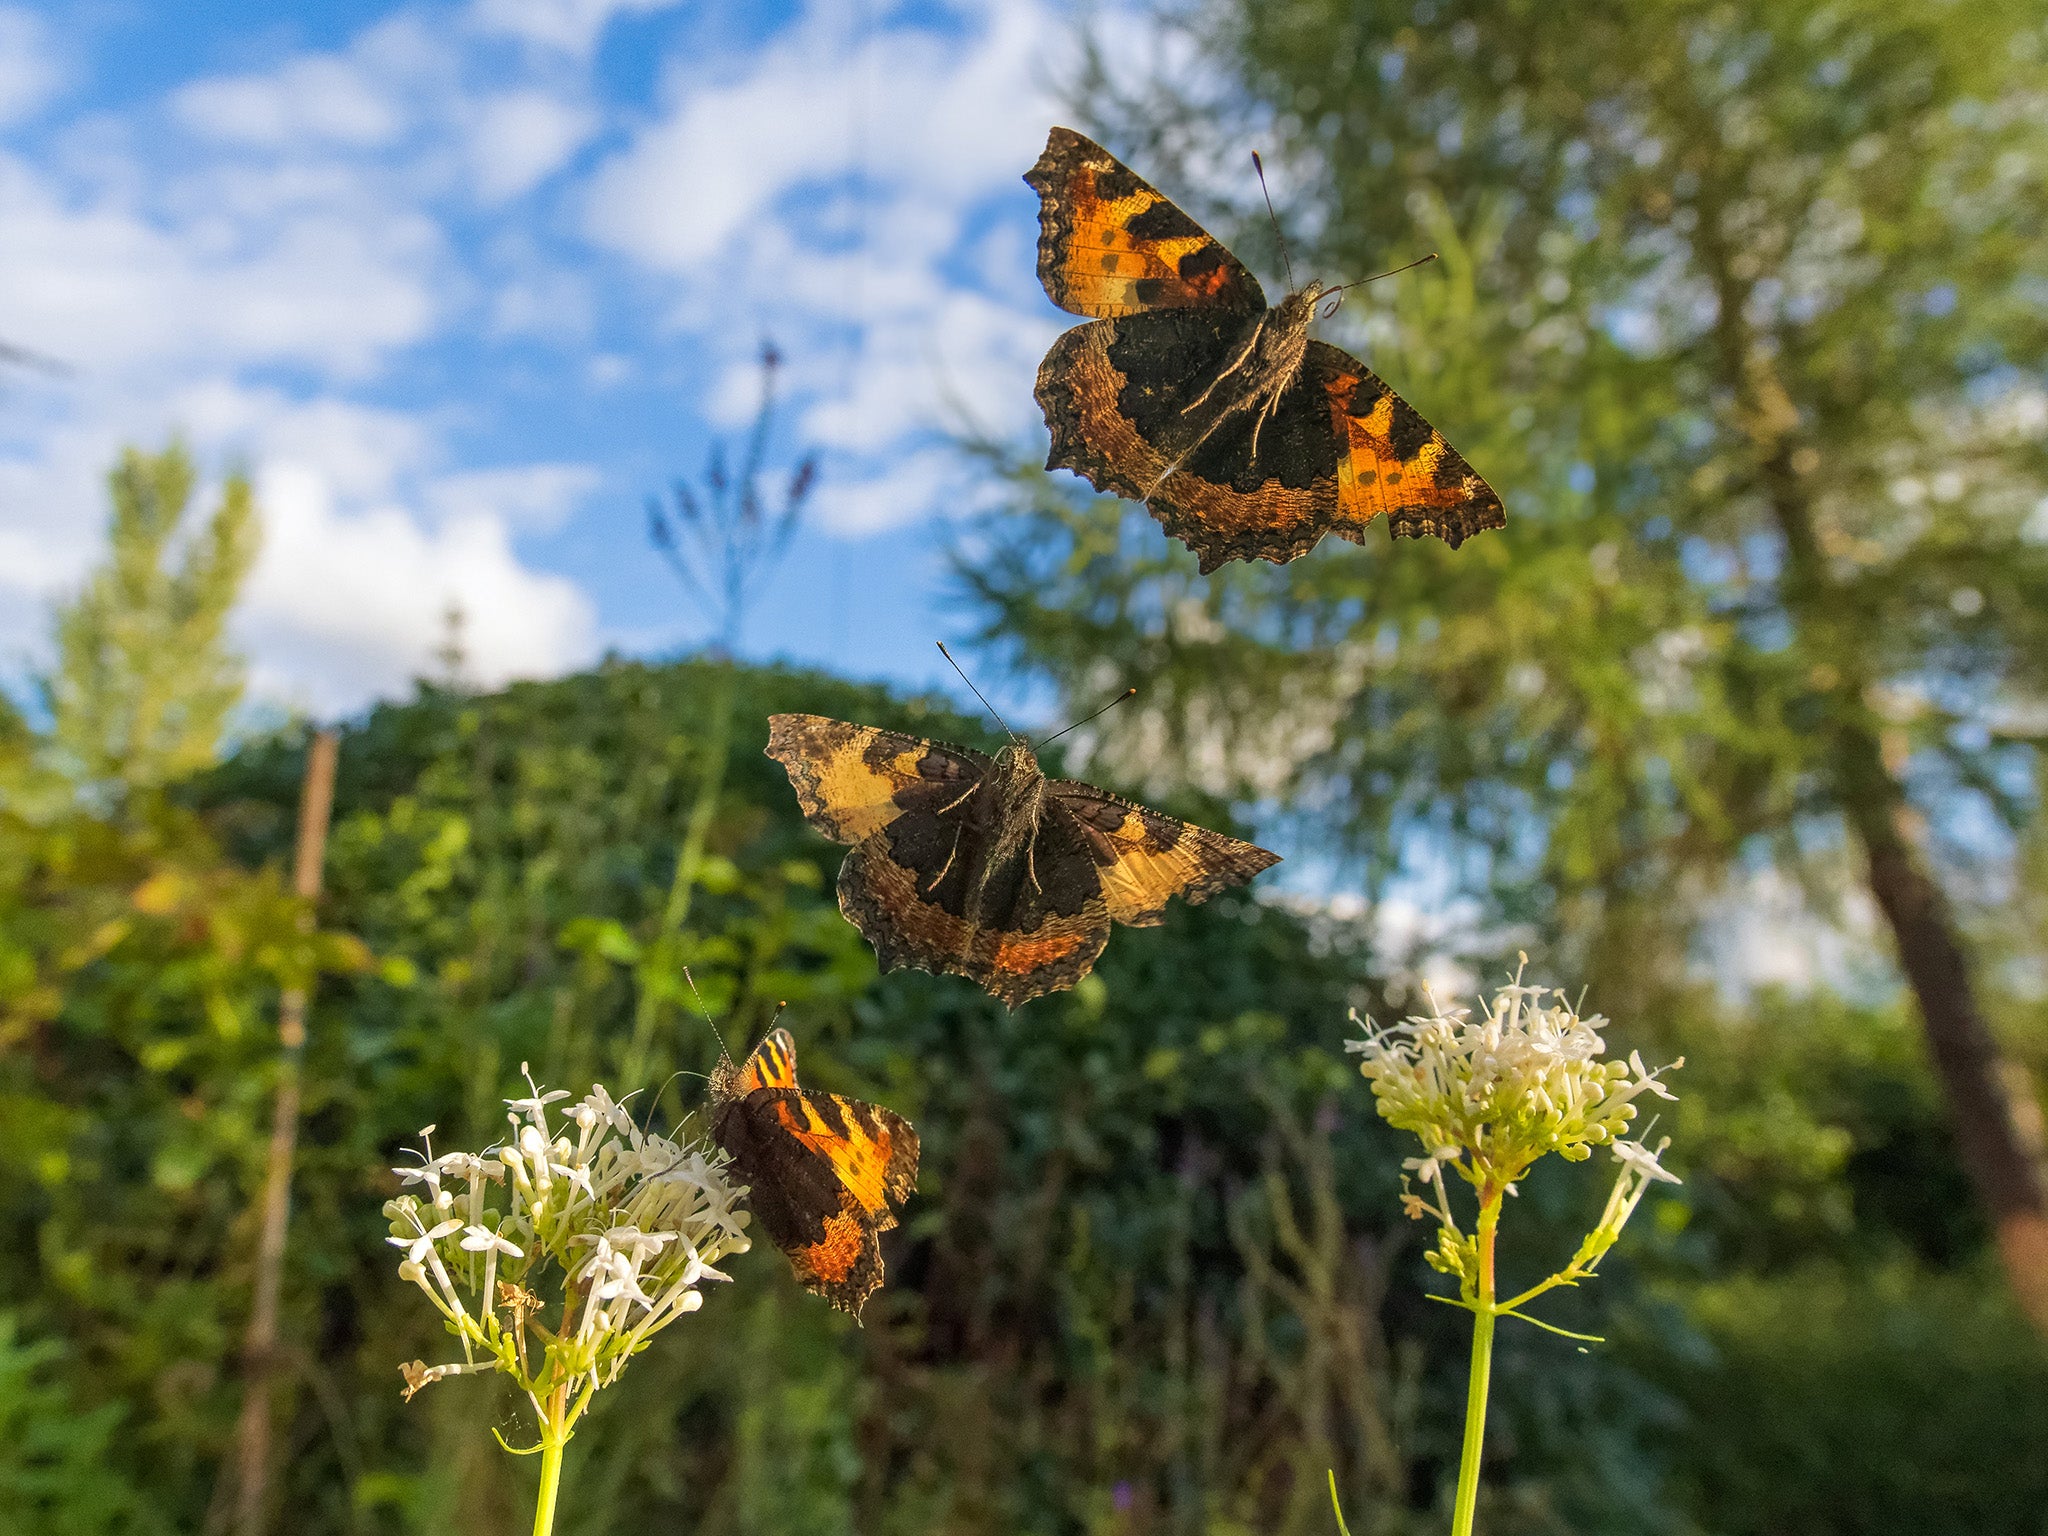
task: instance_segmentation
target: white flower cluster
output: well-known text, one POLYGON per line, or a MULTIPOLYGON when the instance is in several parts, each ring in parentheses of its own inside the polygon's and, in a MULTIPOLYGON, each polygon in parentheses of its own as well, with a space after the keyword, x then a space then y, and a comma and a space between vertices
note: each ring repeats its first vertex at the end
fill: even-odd
POLYGON ((485 1153, 432 1154, 429 1126, 421 1164, 394 1170, 406 1183, 423 1187, 386 1202, 392 1244, 403 1251, 399 1276, 419 1286, 463 1344, 463 1362, 433 1367, 417 1361, 404 1368, 408 1394, 443 1376, 500 1370, 516 1378, 544 1419, 576 1416, 595 1390, 614 1381, 625 1362, 667 1324, 702 1305, 701 1282, 728 1278, 713 1266, 721 1257, 748 1249, 747 1220, 719 1153, 647 1133, 600 1085, 550 1126, 550 1107, 571 1096, 560 1090, 508 1101, 512 1134, 485 1153))
POLYGON ((1346 1044, 1360 1055, 1382 1119, 1419 1137, 1425 1154, 1403 1162, 1429 1193, 1421 1196, 1404 1186, 1403 1204, 1410 1216, 1439 1223, 1438 1241, 1426 1257, 1433 1268, 1459 1279, 1462 1304, 1491 1315, 1529 1316, 1518 1309, 1556 1286, 1574 1284, 1593 1275, 1653 1181, 1680 1182, 1658 1161, 1669 1138, 1652 1147, 1624 1135, 1639 1111, 1635 1100, 1644 1094, 1673 1099, 1660 1077, 1684 1061, 1651 1072, 1633 1051, 1626 1062, 1602 1060, 1601 1016, 1583 1017, 1551 989, 1522 985, 1519 970, 1476 1018, 1463 1009, 1443 1009, 1430 997, 1432 1012, 1346 1044), (1549 1152, 1581 1162, 1599 1145, 1608 1146, 1621 1167, 1599 1222, 1564 1270, 1506 1302, 1495 1301, 1492 1235, 1503 1199, 1534 1163, 1549 1152), (1468 1235, 1456 1221, 1443 1173, 1448 1167, 1479 1193, 1479 1228, 1468 1235))
POLYGON ((1511 1185, 1540 1157, 1553 1151, 1571 1162, 1585 1160, 1595 1145, 1613 1146, 1616 1156, 1654 1178, 1671 1180, 1650 1149, 1623 1136, 1637 1113, 1636 1099, 1645 1093, 1672 1099, 1659 1077, 1684 1063, 1649 1071, 1633 1051, 1626 1062, 1603 1060, 1602 1016, 1580 1017, 1559 992, 1554 1003, 1543 1005, 1552 989, 1521 985, 1518 974, 1475 1019, 1465 1008, 1441 1009, 1431 997, 1432 1012, 1347 1043, 1347 1050, 1362 1054, 1361 1072, 1371 1083, 1381 1117, 1421 1139, 1427 1155, 1408 1164, 1426 1180, 1448 1165, 1473 1184, 1511 1185))

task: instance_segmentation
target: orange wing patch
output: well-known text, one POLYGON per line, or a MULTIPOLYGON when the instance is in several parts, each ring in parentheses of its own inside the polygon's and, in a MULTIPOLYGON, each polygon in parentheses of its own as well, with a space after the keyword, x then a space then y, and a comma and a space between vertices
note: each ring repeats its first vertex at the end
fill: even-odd
MULTIPOLYGON (((829 1295, 849 1285, 874 1245, 873 1224, 864 1221, 858 1212, 843 1209, 824 1221, 824 1238, 818 1242, 789 1250, 788 1257, 799 1282, 829 1295)), ((850 1309, 858 1316, 859 1304, 850 1309)))
POLYGON ((966 749, 940 746, 895 733, 806 714, 770 715, 770 737, 765 753, 786 768, 807 822, 839 842, 857 842, 888 825, 905 809, 904 798, 922 786, 956 784, 964 789, 986 765, 986 759, 966 749))
POLYGON ((839 1096, 812 1092, 776 1100, 772 1109, 777 1121, 788 1134, 830 1165, 843 1188, 881 1231, 897 1225, 891 1206, 906 1200, 914 1184, 917 1138, 907 1121, 884 1109, 839 1096))
POLYGON ((1217 241, 1165 197, 1094 142, 1068 128, 1052 128, 1045 152, 1024 179, 1040 195, 1039 275, 1049 297, 1064 310, 1096 319, 1158 308, 1199 306, 1264 310, 1265 298, 1256 278, 1217 241))
POLYGON ((1057 780, 1050 786, 1058 801, 1077 820, 1098 864, 1103 894, 1112 918, 1133 926, 1159 926, 1168 900, 1177 895, 1194 904, 1225 888, 1242 883, 1280 860, 1268 850, 1159 814, 1084 783, 1057 780))
POLYGON ((1439 536, 1455 548, 1473 533, 1505 526, 1504 508, 1499 497, 1442 436, 1378 377, 1339 349, 1311 342, 1311 366, 1317 366, 1340 442, 1333 533, 1360 543, 1371 521, 1384 513, 1395 537, 1439 536))
POLYGON ((776 1028, 762 1040, 748 1058, 738 1080, 738 1091, 743 1093, 762 1088, 783 1088, 796 1086, 794 1040, 786 1029, 776 1028))

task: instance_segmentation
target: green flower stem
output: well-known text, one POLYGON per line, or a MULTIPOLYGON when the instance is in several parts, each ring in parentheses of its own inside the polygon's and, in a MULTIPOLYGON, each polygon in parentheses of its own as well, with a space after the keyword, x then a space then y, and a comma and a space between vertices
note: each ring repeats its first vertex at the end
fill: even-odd
POLYGON ((543 1426, 541 1476, 533 1536, 551 1536, 560 1484, 564 1452, 569 1435, 566 1419, 567 1386, 558 1387, 549 1400, 549 1422, 543 1426))
POLYGON ((1477 1230, 1478 1279, 1477 1294, 1471 1301, 1475 1322, 1462 1450, 1452 1529, 1453 1536, 1471 1536, 1476 1506, 1490 1375, 1492 1346, 1498 1311, 1495 1300, 1495 1238, 1504 1192, 1497 1187, 1482 1188, 1477 1230))
MULTIPOLYGON (((686 823, 658 931, 642 962, 643 972, 655 966, 673 967, 670 945, 687 923, 710 829, 719 803, 729 763, 735 684, 732 663, 721 663, 712 699, 701 779, 686 823)), ((646 1078, 663 996, 644 973, 640 980, 634 1023, 625 1063, 624 1077, 634 1083, 646 1078)))

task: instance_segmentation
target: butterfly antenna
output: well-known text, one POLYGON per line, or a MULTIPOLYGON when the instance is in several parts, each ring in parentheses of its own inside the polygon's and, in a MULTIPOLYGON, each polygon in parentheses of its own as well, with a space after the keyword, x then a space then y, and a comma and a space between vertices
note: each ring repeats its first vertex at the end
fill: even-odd
POLYGON ((721 1053, 730 1060, 730 1052, 716 1023, 706 1006, 689 967, 685 965, 682 969, 687 983, 696 1002, 698 1010, 711 1029, 721 1048, 721 1053))
POLYGON ((1005 733, 1016 739, 1016 734, 999 713, 974 684, 951 654, 942 640, 937 645, 942 654, 992 716, 996 719, 1005 733))
POLYGON ((708 1081, 704 1074, 678 1069, 667 1078, 647 1104, 647 1112, 642 1125, 642 1130, 650 1132, 655 1111, 670 1086, 674 1084, 678 1078, 686 1076, 698 1077, 708 1081))
POLYGON ((1347 290, 1399 274, 1439 259, 1439 253, 1433 252, 1397 268, 1322 291, 1324 297, 1338 296, 1323 314, 1326 319, 1335 312, 1341 301, 1341 294, 1347 290))
POLYGON ((1032 750, 1036 752, 1052 742, 1101 716, 1137 694, 1138 690, 1134 685, 1088 716, 1074 722, 1035 745, 1032 750))
POLYGON ((1280 227, 1263 171, 1262 158, 1255 149, 1252 158, 1268 211, 1269 217, 1281 258, 1289 292, 1295 292, 1295 287, 1287 246, 1280 227))

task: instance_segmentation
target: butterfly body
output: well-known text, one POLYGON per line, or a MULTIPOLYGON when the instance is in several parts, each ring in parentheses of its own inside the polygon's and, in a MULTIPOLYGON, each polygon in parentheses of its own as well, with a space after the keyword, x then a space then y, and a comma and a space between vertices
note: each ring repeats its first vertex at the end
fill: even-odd
POLYGON ((1012 1007, 1049 991, 1070 987, 1089 971, 1107 941, 1113 920, 1146 927, 1162 921, 1166 899, 1178 893, 1193 903, 1278 861, 1266 851, 1140 807, 1087 784, 1046 778, 1028 747, 1014 742, 994 755, 809 715, 775 715, 767 752, 788 770, 807 820, 826 835, 853 845, 837 878, 840 908, 873 944, 884 971, 903 966, 967 976, 1012 1007))
POLYGON ((1073 131, 1056 127, 1039 162, 1025 178, 1041 197, 1040 277, 1054 303, 1094 320, 1059 337, 1040 368, 1036 390, 1052 439, 1046 467, 1074 469, 1101 489, 1144 502, 1166 530, 1193 548, 1205 573, 1234 558, 1290 561, 1331 532, 1358 542, 1383 513, 1394 536, 1438 535, 1454 546, 1470 534, 1505 522, 1499 498, 1428 423, 1355 358, 1308 335, 1325 287, 1314 281, 1269 308, 1257 279, 1214 239, 1099 146, 1073 131))
POLYGON ((972 932, 1011 919, 1022 884, 1015 876, 1020 858, 1029 863, 1029 850, 1045 805, 1047 780, 1029 749, 1013 744, 999 751, 985 776, 965 791, 958 807, 937 806, 937 815, 946 819, 951 833, 948 862, 942 862, 923 889, 931 895, 957 871, 962 917, 972 932))
POLYGON ((748 1185, 748 1204, 770 1237, 789 1259, 800 1283, 856 1317, 884 1275, 878 1233, 896 1226, 900 1209, 916 1184, 919 1138, 907 1120, 882 1107, 841 1096, 803 1090, 796 1083, 794 1042, 786 1029, 772 1030, 741 1067, 725 1057, 713 1072, 710 1087, 712 1137, 728 1154, 738 1180, 748 1185))

